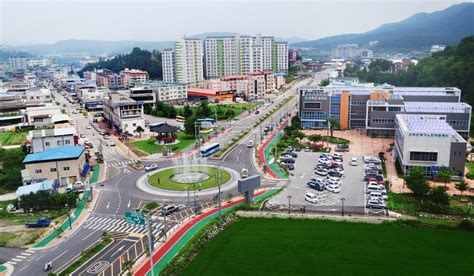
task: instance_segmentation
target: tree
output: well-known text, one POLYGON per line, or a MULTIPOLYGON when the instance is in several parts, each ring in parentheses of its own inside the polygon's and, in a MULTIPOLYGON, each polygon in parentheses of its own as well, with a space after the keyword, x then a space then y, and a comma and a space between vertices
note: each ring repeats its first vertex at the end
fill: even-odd
POLYGON ((305 138, 305 134, 301 131, 299 130, 295 130, 292 132, 292 136, 296 138, 300 139, 300 140, 305 138))
POLYGON ((325 86, 329 85, 330 82, 329 79, 325 79, 320 82, 320 86, 325 86))
POLYGON ((446 187, 448 181, 449 181, 452 175, 453 174, 451 169, 447 167, 442 167, 438 172, 436 176, 439 180, 444 181, 446 187))
POLYGON ((329 118, 327 119, 326 120, 326 124, 329 124, 330 132, 330 136, 333 137, 333 131, 334 129, 338 129, 339 127, 339 122, 333 118, 329 118))
POLYGON ((406 181, 407 186, 412 192, 415 198, 419 200, 424 199, 428 194, 430 190, 429 184, 428 183, 424 175, 424 171, 423 168, 419 167, 415 167, 411 169, 410 169, 409 173, 404 177, 405 183, 406 181))
POLYGON ((191 116, 186 118, 184 124, 185 132, 186 134, 195 136, 195 122, 196 118, 195 116, 191 116))
POLYGON ((184 107, 183 111, 183 115, 185 118, 192 117, 193 115, 193 111, 189 105, 187 103, 184 107))
POLYGON ((463 193, 463 192, 467 190, 468 190, 469 186, 469 185, 466 181, 462 180, 462 181, 455 184, 455 188, 459 191, 461 192, 461 197, 463 193))
POLYGON ((175 107, 171 105, 168 108, 168 112, 167 117, 170 118, 176 118, 177 114, 177 111, 175 107))
POLYGON ((139 125, 136 129, 136 132, 138 132, 140 136, 141 139, 142 133, 146 130, 144 129, 140 126, 139 125))
POLYGON ((312 134, 314 135, 309 135, 307 138, 312 142, 316 142, 321 141, 322 137, 323 136, 316 134, 312 134))
POLYGON ((228 120, 232 120, 235 116, 235 111, 232 109, 228 109, 225 114, 225 115, 228 120))
POLYGON ((201 103, 198 107, 197 114, 196 114, 198 118, 207 118, 211 116, 212 115, 212 111, 207 100, 202 102, 201 103))
POLYGON ((438 187, 440 186, 433 188, 430 192, 428 197, 431 202, 438 207, 440 207, 443 209, 448 207, 449 205, 449 196, 446 192, 446 189, 443 187, 438 187))

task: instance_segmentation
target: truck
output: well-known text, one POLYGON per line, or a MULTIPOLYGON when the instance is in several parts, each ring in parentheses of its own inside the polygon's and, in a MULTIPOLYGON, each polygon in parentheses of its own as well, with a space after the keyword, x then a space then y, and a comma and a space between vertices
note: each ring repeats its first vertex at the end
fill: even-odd
POLYGON ((49 218, 45 217, 41 217, 36 221, 28 222, 24 225, 28 228, 33 228, 48 227, 51 225, 51 221, 49 218))

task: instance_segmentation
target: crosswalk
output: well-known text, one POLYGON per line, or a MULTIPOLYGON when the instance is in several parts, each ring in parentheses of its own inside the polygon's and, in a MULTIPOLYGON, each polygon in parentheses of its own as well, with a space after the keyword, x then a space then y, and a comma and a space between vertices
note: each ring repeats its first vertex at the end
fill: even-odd
MULTIPOLYGON (((147 230, 146 226, 142 225, 135 225, 127 223, 124 218, 109 217, 99 216, 90 216, 85 222, 83 226, 86 229, 99 230, 112 232, 122 232, 140 234, 146 234, 147 230)), ((163 223, 154 223, 152 231, 153 236, 158 236, 159 232, 164 227, 163 223)))
POLYGON ((20 262, 24 261, 30 256, 36 252, 34 251, 30 249, 29 249, 21 253, 15 257, 10 260, 6 262, 7 264, 14 265, 20 262))
POLYGON ((111 161, 106 164, 109 167, 113 167, 118 168, 126 166, 131 165, 137 162, 137 160, 129 160, 125 161, 111 161))

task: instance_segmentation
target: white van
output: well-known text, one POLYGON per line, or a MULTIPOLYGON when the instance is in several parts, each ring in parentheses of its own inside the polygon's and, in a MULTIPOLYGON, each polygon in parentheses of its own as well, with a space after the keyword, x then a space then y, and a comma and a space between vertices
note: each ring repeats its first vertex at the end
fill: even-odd
POLYGON ((381 186, 368 186, 367 188, 367 192, 365 193, 370 194, 372 192, 382 192, 380 193, 385 192, 386 194, 385 188, 384 188, 381 186))
POLYGON ((241 170, 241 178, 245 178, 248 177, 248 170, 244 168, 241 170))
POLYGON ((307 201, 314 204, 315 203, 317 203, 319 199, 318 199, 317 195, 316 195, 312 193, 306 193, 305 196, 305 201, 307 201))
POLYGON ((358 164, 358 162, 357 157, 352 157, 351 160, 350 165, 353 166, 357 166, 358 164))
POLYGON ((388 201, 388 198, 386 194, 387 193, 381 192, 375 192, 373 191, 369 193, 369 196, 372 197, 380 198, 386 201, 387 199, 388 201))

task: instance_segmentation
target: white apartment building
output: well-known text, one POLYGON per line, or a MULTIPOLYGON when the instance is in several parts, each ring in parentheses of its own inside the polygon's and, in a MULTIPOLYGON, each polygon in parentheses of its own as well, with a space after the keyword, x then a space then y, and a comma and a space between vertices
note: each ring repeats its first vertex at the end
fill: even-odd
POLYGON ((175 41, 175 62, 176 82, 188 85, 194 87, 198 87, 202 86, 203 78, 204 80, 203 67, 203 45, 202 40, 198 39, 184 37, 179 39, 175 41))
POLYGON ((74 146, 75 144, 74 136, 76 135, 76 131, 74 127, 70 127, 68 128, 42 129, 29 131, 27 139, 31 144, 31 153, 35 153, 42 152, 49 149, 58 147, 67 146, 74 146))
POLYGON ((21 70, 25 71, 27 68, 26 57, 24 56, 11 56, 9 59, 9 64, 11 69, 16 72, 17 71, 21 71, 21 70))
POLYGON ((231 75, 246 74, 256 71, 288 72, 288 44, 285 42, 276 42, 273 36, 251 36, 236 34, 232 36, 215 36, 207 37, 204 42, 205 46, 205 71, 207 79, 218 78, 231 75))
POLYGON ((183 84, 171 83, 159 83, 161 84, 157 84, 154 86, 154 90, 156 93, 156 97, 157 101, 161 102, 174 103, 172 104, 181 103, 185 103, 187 100, 187 86, 183 84))
POLYGON ((162 62, 163 80, 164 82, 173 83, 176 81, 175 74, 175 63, 174 50, 170 48, 162 50, 162 62))

